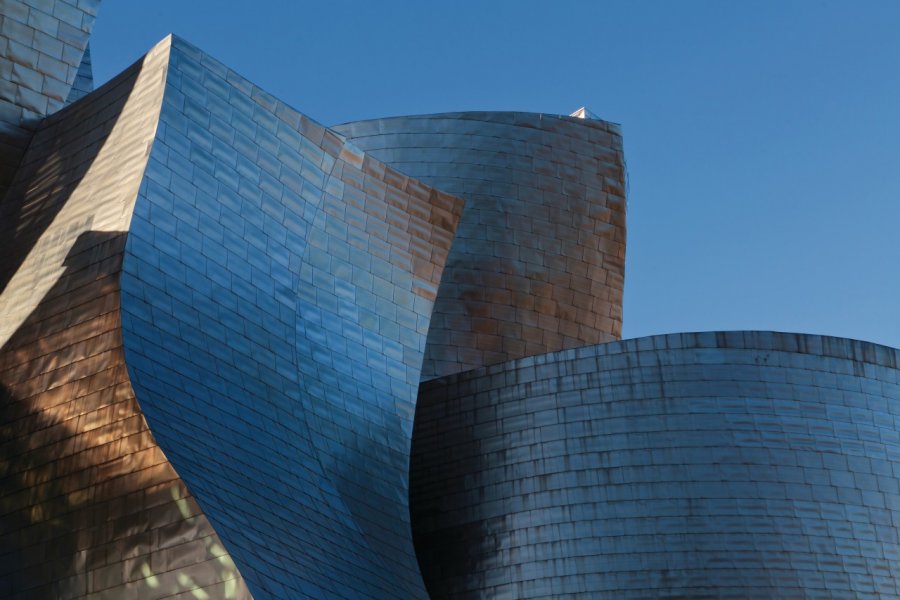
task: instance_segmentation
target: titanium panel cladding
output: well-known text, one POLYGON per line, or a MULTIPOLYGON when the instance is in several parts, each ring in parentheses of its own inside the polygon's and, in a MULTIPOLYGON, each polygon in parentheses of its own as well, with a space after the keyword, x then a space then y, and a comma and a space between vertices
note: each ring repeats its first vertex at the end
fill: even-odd
MULTIPOLYGON (((0 201, 2 199, 26 148, 33 129, 39 120, 61 108, 67 101, 77 77, 101 0, 0 0, 0 201)), ((84 80, 78 82, 83 88, 84 80)))
POLYGON ((250 598, 231 558, 194 499, 153 438, 136 399, 126 370, 121 331, 119 280, 128 225, 159 114, 168 49, 166 43, 85 100, 41 121, 7 197, 0 206, 0 467, 0 597, 26 600, 58 598, 250 598))
POLYGON ((305 117, 185 42, 175 38, 168 66, 162 112, 129 232, 122 277, 123 344, 134 388, 154 435, 215 526, 256 598, 422 598, 426 595, 413 550, 408 507, 408 466, 414 407, 432 304, 462 207, 462 200, 428 187, 374 160, 343 138, 305 117))
POLYGON ((92 91, 94 87, 93 77, 92 62, 89 45, 87 45, 83 54, 81 62, 74 82, 67 97, 67 103, 71 103, 83 97, 92 91))
POLYGON ((24 120, 34 120, 52 113, 64 105, 74 82, 100 5, 100 0, 52 0, 34 1, 4 0, 0 30, 0 114, 2 122, 17 125, 24 120))
POLYGON ((900 376, 897 350, 847 339, 766 332, 731 332, 669 335, 624 341, 518 360, 423 383, 417 412, 411 475, 411 506, 416 546, 432 598, 893 598, 898 596, 900 499, 900 376))
POLYGON ((422 374, 424 380, 515 358, 618 339, 621 334, 625 247, 625 170, 619 126, 599 120, 526 113, 494 113, 474 112, 391 118, 345 124, 335 128, 373 156, 430 185, 466 199, 465 210, 453 244, 432 317, 422 374))

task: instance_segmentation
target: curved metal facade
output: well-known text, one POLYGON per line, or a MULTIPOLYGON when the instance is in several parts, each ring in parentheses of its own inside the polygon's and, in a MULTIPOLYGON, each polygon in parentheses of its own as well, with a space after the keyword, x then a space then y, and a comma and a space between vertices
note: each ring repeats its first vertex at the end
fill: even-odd
POLYGON ((764 598, 897 597, 900 568, 900 433, 900 375, 897 350, 847 339, 764 332, 675 334, 637 339, 523 359, 423 383, 419 399, 411 472, 413 525, 423 573, 433 598, 764 598))
POLYGON ((425 596, 411 540, 408 506, 408 466, 413 414, 431 306, 462 206, 459 199, 427 187, 373 160, 348 142, 280 102, 188 44, 174 40, 159 126, 129 232, 122 277, 123 344, 133 385, 154 434, 224 540, 256 597, 412 598, 425 596))
POLYGON ((433 313, 422 375, 426 379, 535 354, 619 339, 621 332, 625 247, 625 178, 621 136, 617 125, 598 120, 527 113, 495 113, 473 112, 391 118, 345 124, 334 128, 375 157, 424 182, 465 199, 466 205, 452 248, 433 313))
POLYGON ((23 121, 32 121, 53 113, 64 105, 75 82, 99 7, 101 0, 46 0, 40 1, 4 0, 0 29, 0 42, 4 50, 0 56, 0 70, 3 74, 0 86, 0 123, 18 125, 23 121))
POLYGON ((0 596, 12 598, 374 598, 512 598, 796 598, 897 597, 900 568, 900 351, 846 339, 764 332, 682 334, 620 341, 625 234, 624 163, 619 129, 580 109, 581 118, 515 113, 455 113, 350 123, 332 131, 312 121, 180 39, 167 39, 115 80, 92 93, 87 38, 99 0, 4 3, 0 39, 0 248, 0 596), (30 127, 32 121, 60 107, 66 95, 76 102, 30 127))
POLYGON ((88 91, 93 84, 86 79, 91 67, 89 55, 85 56, 89 37, 100 5, 100 0, 3 0, 0 23, 0 200, 2 200, 21 160, 35 127, 40 119, 55 112, 79 96, 79 90, 88 91))
POLYGON ((189 593, 199 597, 249 598, 249 592, 218 536, 148 429, 127 373, 122 343, 119 279, 128 226, 159 115, 169 46, 165 43, 86 100, 42 121, 0 211, 0 510, 0 598, 165 598, 189 593))
POLYGON ((4 203, 0 351, 3 398, 2 594, 17 597, 249 597, 248 585, 257 597, 382 598, 426 597, 408 529, 408 464, 413 412, 430 311, 463 202, 387 168, 338 136, 281 103, 183 41, 166 40, 121 77, 43 123, 4 203))

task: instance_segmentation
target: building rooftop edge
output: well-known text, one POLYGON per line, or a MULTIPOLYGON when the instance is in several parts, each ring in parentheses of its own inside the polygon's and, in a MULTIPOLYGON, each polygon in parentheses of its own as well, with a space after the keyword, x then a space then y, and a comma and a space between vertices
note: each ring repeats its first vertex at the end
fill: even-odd
POLYGON ((640 352, 662 352, 668 350, 716 349, 721 350, 752 350, 795 353, 848 360, 896 369, 900 367, 900 349, 873 342, 843 337, 818 334, 761 330, 724 330, 716 331, 667 333, 626 339, 545 353, 498 363, 421 382, 423 386, 447 384, 455 380, 472 379, 515 369, 585 358, 608 356, 640 352))
POLYGON ((489 121, 505 117, 517 116, 535 118, 550 118, 581 123, 586 126, 603 129, 621 135, 621 124, 594 116, 585 118, 574 114, 557 114, 542 112, 520 111, 479 111, 456 111, 380 117, 350 121, 332 125, 331 128, 336 128, 369 122, 418 119, 453 118, 464 120, 476 120, 489 121))

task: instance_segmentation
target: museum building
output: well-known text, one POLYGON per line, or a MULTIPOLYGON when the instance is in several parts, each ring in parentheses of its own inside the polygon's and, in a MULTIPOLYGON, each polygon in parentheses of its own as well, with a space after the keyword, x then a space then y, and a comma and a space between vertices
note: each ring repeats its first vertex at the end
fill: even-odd
POLYGON ((887 598, 900 596, 900 376, 897 350, 856 340, 776 332, 687 332, 621 341, 625 253, 626 177, 620 128, 582 109, 570 116, 511 112, 469 112, 381 119, 324 127, 183 40, 171 35, 111 81, 93 90, 88 42, 100 0, 9 0, 0 17, 0 598, 308 598, 323 599, 532 598, 887 598))

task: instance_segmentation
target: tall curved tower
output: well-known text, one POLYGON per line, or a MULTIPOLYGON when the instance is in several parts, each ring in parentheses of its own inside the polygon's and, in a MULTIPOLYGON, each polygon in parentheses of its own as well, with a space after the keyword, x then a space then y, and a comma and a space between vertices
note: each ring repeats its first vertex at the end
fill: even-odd
POLYGON ((185 42, 173 40, 160 121, 129 230, 121 279, 123 343, 132 384, 154 435, 220 533, 253 593, 260 597, 417 598, 425 595, 411 540, 408 505, 408 467, 414 409, 429 316, 463 201, 417 182, 375 160, 338 135, 305 117, 185 42))
POLYGON ((535 354, 619 339, 621 335, 625 248, 625 169, 619 126, 596 119, 535 114, 470 112, 391 118, 345 124, 335 128, 373 156, 426 183, 465 199, 465 209, 451 251, 432 317, 422 375, 426 379, 535 354))
POLYGON ((846 339, 770 332, 711 332, 642 338, 540 355, 424 382, 420 394, 413 454, 411 499, 416 546, 432 598, 891 598, 900 593, 900 545, 896 525, 900 519, 900 439, 895 425, 900 417, 900 354, 894 349, 846 339))

